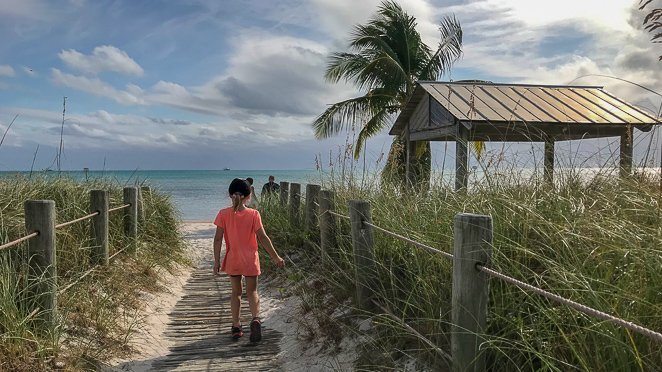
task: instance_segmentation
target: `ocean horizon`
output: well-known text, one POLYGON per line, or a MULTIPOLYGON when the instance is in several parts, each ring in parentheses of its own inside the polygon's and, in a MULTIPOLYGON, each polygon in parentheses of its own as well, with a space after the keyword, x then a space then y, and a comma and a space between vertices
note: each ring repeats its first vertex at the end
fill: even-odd
MULTIPOLYGON (((270 175, 275 177, 277 183, 281 181, 305 183, 319 183, 321 179, 321 173, 313 169, 302 170, 90 170, 86 172, 81 170, 71 171, 36 171, 31 173, 42 176, 61 174, 78 180, 101 178, 107 179, 122 185, 146 184, 170 196, 183 221, 212 221, 219 210, 231 204, 227 194, 227 189, 233 178, 253 178, 256 195, 260 198, 263 184, 267 182, 270 175)), ((31 171, 0 171, 0 177, 10 177, 16 175, 28 176, 31 171)))
MULTIPOLYGON (((31 174, 41 176, 53 176, 62 175, 79 180, 104 178, 122 186, 133 185, 148 185, 157 190, 170 196, 183 221, 212 221, 219 210, 230 205, 227 189, 233 178, 254 178, 254 187, 259 201, 263 184, 268 182, 268 176, 273 175, 278 183, 282 181, 301 183, 303 188, 306 183, 324 184, 328 179, 329 173, 313 169, 300 169, 298 170, 117 170, 33 171, 0 171, 0 178, 11 177, 17 175, 26 177, 31 174)), ((500 176, 510 174, 511 180, 532 177, 541 176, 541 169, 529 168, 509 169, 500 176)), ((450 188, 454 180, 454 170, 434 170, 433 177, 437 186, 444 182, 450 188)), ((582 175, 589 178, 598 174, 618 176, 618 168, 604 167, 606 168, 581 168, 582 175)), ((482 169, 473 167, 469 171, 470 186, 481 181, 485 174, 482 169)), ((363 175, 368 179, 378 179, 378 174, 374 171, 361 174, 361 170, 355 170, 356 180, 360 180, 363 175)), ((661 168, 638 168, 657 175, 662 172, 661 168)), ((574 168, 556 168, 555 178, 563 173, 574 168)))

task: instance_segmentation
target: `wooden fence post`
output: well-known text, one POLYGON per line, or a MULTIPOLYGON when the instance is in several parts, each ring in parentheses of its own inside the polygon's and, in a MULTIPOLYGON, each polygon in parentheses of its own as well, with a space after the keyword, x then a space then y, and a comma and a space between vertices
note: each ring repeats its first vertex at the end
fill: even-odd
POLYGON ((136 254, 137 248, 137 232, 138 210, 138 191, 137 187, 127 187, 123 189, 123 200, 124 204, 130 204, 130 206, 124 209, 124 213, 123 217, 124 221, 124 228, 125 234, 130 240, 131 247, 129 250, 136 254))
POLYGON ((98 212, 100 213, 91 219, 91 231, 92 245, 90 261, 92 265, 107 265, 109 261, 109 240, 108 236, 109 230, 109 203, 108 192, 104 190, 90 190, 90 213, 98 212))
POLYGON ((305 214, 305 227, 307 232, 311 235, 316 234, 318 226, 318 216, 319 194, 321 190, 321 186, 314 184, 307 184, 306 187, 305 214))
POLYGON ((281 206, 283 206, 287 205, 289 197, 289 189, 290 187, 289 182, 280 182, 280 202, 281 206))
POLYGON ((29 305, 31 310, 37 310, 44 313, 40 318, 47 322, 54 322, 57 305, 57 285, 56 252, 55 223, 56 217, 55 202, 51 200, 29 200, 24 203, 25 219, 25 228, 28 233, 39 232, 37 236, 28 241, 28 272, 27 291, 31 300, 29 305))
POLYGON ((374 296, 374 284, 376 281, 376 269, 374 254, 374 240, 372 227, 365 224, 364 222, 372 223, 369 202, 361 200, 349 200, 349 212, 351 229, 351 233, 354 256, 357 296, 357 302, 362 309, 367 310, 374 308, 371 301, 374 296))
POLYGON ((336 228, 335 217, 327 211, 335 211, 335 194, 333 191, 325 190, 321 190, 319 196, 319 206, 318 210, 319 214, 320 238, 320 246, 323 252, 325 252, 331 255, 331 251, 336 246, 335 235, 336 228))
POLYGON ((479 264, 486 265, 490 257, 492 241, 492 220, 489 216, 462 213, 455 215, 454 224, 454 257, 453 262, 451 326, 451 352, 454 371, 486 371, 485 354, 481 352, 480 347, 486 327, 487 309, 489 295, 488 278, 486 274, 479 271, 475 265, 479 264))
POLYGON ((290 183, 290 220, 292 224, 296 224, 300 222, 300 211, 301 189, 301 185, 298 183, 290 183))

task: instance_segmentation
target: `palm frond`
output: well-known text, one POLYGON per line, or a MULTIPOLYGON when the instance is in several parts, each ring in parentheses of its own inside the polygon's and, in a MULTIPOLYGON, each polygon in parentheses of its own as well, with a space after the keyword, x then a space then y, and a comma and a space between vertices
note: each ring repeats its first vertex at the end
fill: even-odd
POLYGON ((375 113, 373 117, 367 122, 363 126, 363 127, 359 133, 354 151, 354 158, 358 159, 362 150, 366 140, 380 132, 388 123, 389 113, 386 108, 375 113))
POLYGON ((389 102, 393 101, 393 97, 387 94, 380 93, 379 91, 372 91, 364 96, 358 97, 335 103, 325 110, 322 114, 317 117, 313 123, 313 127, 316 139, 322 139, 330 137, 343 131, 350 128, 354 123, 362 123, 369 120, 389 102))
POLYGON ((441 40, 435 53, 429 61, 428 65, 421 71, 420 80, 436 80, 444 73, 448 72, 451 68, 453 64, 462 54, 462 37, 463 35, 460 23, 454 16, 445 16, 440 23, 439 29, 441 36, 441 40))

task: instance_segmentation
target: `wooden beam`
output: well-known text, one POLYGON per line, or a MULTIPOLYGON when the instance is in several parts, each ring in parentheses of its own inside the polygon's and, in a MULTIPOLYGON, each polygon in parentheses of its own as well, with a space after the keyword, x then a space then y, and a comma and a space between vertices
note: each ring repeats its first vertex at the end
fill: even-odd
POLYGON ((409 136, 411 141, 428 141, 440 137, 453 136, 456 132, 456 127, 453 125, 449 126, 422 131, 412 132, 409 136))
POLYGON ((467 146, 468 142, 468 130, 462 124, 458 124, 457 128, 456 143, 456 168, 455 191, 466 190, 468 183, 468 150, 467 146))
POLYGON ((621 177, 623 177, 631 175, 632 168, 633 148, 633 129, 630 125, 621 135, 620 140, 620 173, 621 177))
POLYGON ((545 143, 544 148, 544 180, 550 184, 553 184, 554 160, 554 148, 555 142, 553 138, 549 138, 545 143))

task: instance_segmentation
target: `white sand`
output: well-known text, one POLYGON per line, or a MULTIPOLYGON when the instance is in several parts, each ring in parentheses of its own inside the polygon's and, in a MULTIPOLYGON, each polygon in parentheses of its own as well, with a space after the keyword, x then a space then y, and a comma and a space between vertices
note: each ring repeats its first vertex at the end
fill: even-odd
MULTIPOLYGON (((278 285, 276 280, 268 281, 263 280, 260 284, 260 293, 262 316, 265 333, 272 329, 283 333, 280 345, 281 351, 279 355, 284 370, 289 371, 332 370, 351 370, 356 356, 355 350, 357 339, 347 337, 341 342, 339 350, 327 350, 323 347, 324 343, 321 335, 315 335, 316 322, 311 314, 303 314, 301 310, 301 299, 282 288, 288 284, 278 285)), ((146 305, 142 313, 143 318, 142 325, 129 343, 136 352, 131 358, 112 361, 106 371, 150 371, 152 361, 167 354, 171 344, 164 335, 169 318, 168 314, 184 293, 183 287, 193 271, 193 267, 182 267, 173 275, 164 272, 162 283, 167 291, 156 295, 144 294, 146 305)), ((203 259, 209 259, 212 248, 212 241, 215 228, 211 223, 188 222, 181 225, 188 247, 192 263, 196 267, 203 259)))

